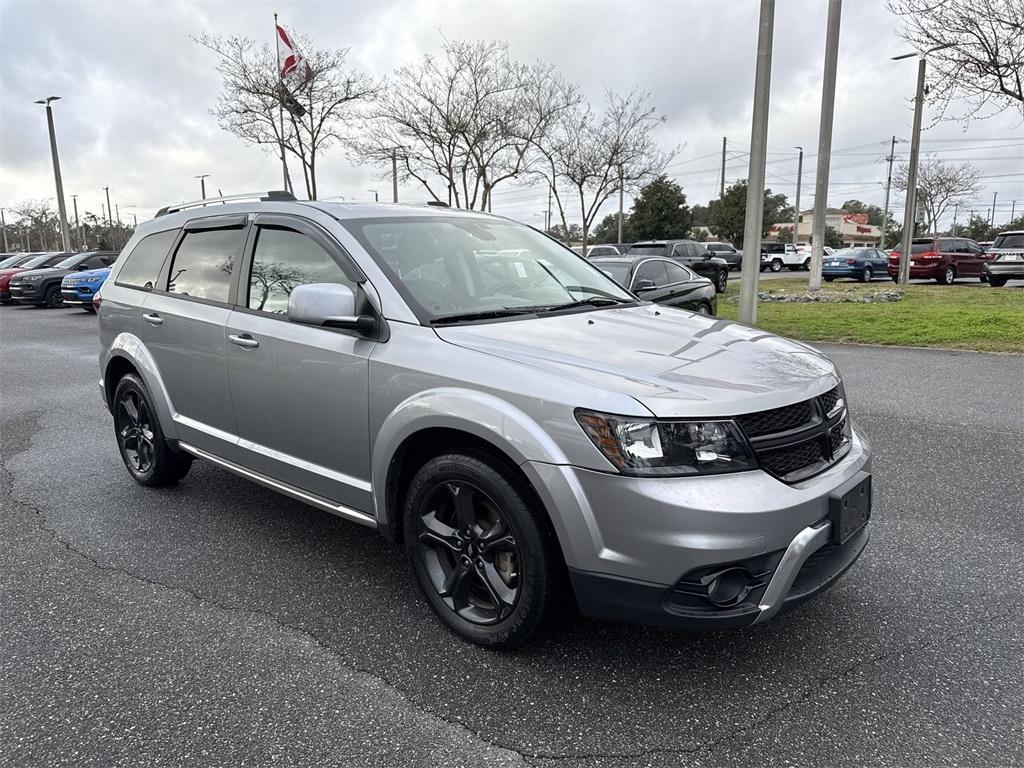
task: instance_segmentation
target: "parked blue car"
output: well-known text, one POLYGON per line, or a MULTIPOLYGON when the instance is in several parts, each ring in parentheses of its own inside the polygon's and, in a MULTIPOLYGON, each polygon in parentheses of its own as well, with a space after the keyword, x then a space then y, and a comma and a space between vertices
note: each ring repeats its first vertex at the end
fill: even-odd
POLYGON ((64 306, 79 306, 88 311, 95 312, 92 302, 95 295, 111 271, 109 267, 73 273, 64 277, 61 284, 61 293, 64 306))
POLYGON ((849 278, 867 282, 876 277, 887 277, 888 257, 885 252, 874 248, 849 248, 836 251, 823 259, 822 275, 827 283, 839 278, 849 278))

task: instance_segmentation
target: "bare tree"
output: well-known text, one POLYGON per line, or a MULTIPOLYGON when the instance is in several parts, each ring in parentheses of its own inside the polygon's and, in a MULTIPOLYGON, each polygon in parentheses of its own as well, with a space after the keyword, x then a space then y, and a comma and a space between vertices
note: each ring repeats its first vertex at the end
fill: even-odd
POLYGON ((655 116, 653 107, 648 107, 649 94, 644 91, 634 91, 624 97, 607 92, 604 113, 597 116, 588 104, 580 104, 561 113, 553 129, 532 144, 537 159, 533 167, 535 176, 543 179, 551 193, 567 238, 570 231, 567 219, 567 206, 578 204, 581 222, 582 241, 585 249, 589 231, 603 204, 621 185, 625 189, 634 189, 661 173, 673 155, 659 150, 653 134, 653 125, 664 119, 655 116))
MULTIPOLYGON (((917 182, 919 202, 924 208, 926 219, 926 231, 931 232, 937 231, 938 224, 942 217, 954 203, 977 194, 981 187, 981 173, 978 168, 968 163, 958 164, 948 163, 934 157, 925 157, 919 165, 917 182)), ((893 181, 897 189, 906 191, 908 170, 907 164, 903 164, 898 169, 893 181)))
POLYGON ((902 37, 918 51, 928 51, 941 47, 928 55, 929 70, 928 99, 939 108, 939 114, 954 119, 967 119, 977 116, 989 116, 1009 109, 1024 113, 1024 89, 1021 84, 1024 67, 1024 0, 890 0, 889 9, 903 18, 902 37), (951 102, 963 98, 969 106, 965 114, 949 115, 951 102))
POLYGON ((346 122, 354 116, 355 105, 375 94, 377 86, 367 75, 345 68, 349 49, 317 49, 305 44, 304 51, 311 74, 305 88, 294 96, 293 107, 284 112, 283 133, 280 118, 282 94, 276 52, 268 45, 259 46, 251 39, 237 36, 217 37, 204 34, 194 39, 218 55, 217 69, 223 78, 221 94, 212 112, 222 128, 250 143, 272 148, 279 154, 282 148, 300 161, 307 197, 313 200, 317 199, 318 189, 316 173, 318 159, 327 148, 346 134, 346 122))
POLYGON ((539 62, 531 66, 516 61, 510 57, 507 42, 445 41, 440 56, 425 55, 418 63, 397 69, 390 83, 381 89, 367 116, 367 134, 351 142, 352 155, 360 161, 389 167, 394 157, 398 162, 400 181, 417 183, 435 200, 470 209, 489 209, 494 188, 502 182, 521 175, 528 165, 530 145, 549 129, 559 114, 580 100, 575 87, 565 82, 551 66, 539 62))

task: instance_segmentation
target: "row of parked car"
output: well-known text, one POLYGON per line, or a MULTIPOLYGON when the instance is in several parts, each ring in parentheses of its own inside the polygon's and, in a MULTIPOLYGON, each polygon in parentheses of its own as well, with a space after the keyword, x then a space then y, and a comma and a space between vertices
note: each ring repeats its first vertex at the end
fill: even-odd
POLYGON ((59 252, 42 252, 11 254, 0 254, 0 304, 25 304, 51 308, 67 305, 76 306, 94 312, 93 299, 109 273, 110 269, 118 254, 113 251, 90 251, 81 253, 59 252))

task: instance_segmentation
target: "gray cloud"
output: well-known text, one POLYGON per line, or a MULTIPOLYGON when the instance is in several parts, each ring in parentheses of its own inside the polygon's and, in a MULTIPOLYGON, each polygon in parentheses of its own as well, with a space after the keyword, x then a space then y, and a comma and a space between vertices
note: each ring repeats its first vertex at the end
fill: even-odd
MULTIPOLYGON (((4 98, 0 103, 0 204, 54 196, 43 109, 31 102, 51 94, 65 97, 54 105, 66 192, 80 194, 80 209, 99 212, 105 184, 125 215, 150 216, 160 204, 197 197, 196 174, 211 173, 207 188, 231 192, 280 187, 278 166, 270 153, 244 144, 219 129, 208 112, 220 88, 213 57, 188 37, 203 31, 272 40, 274 6, 268 4, 7 2, 0 7, 5 43, 0 54, 4 98)), ((703 202, 717 194, 721 136, 729 136, 728 180, 746 176, 757 12, 755 2, 467 3, 304 3, 278 9, 283 23, 325 46, 352 47, 352 64, 379 77, 437 47, 442 38, 506 38, 517 58, 550 60, 597 102, 605 89, 646 88, 666 121, 658 130, 664 146, 685 145, 670 168, 693 202, 703 202)), ((909 137, 911 113, 907 99, 914 85, 914 62, 890 62, 889 56, 904 51, 883 1, 845 3, 838 80, 830 205, 854 196, 880 204, 888 136, 909 137)), ((812 203, 826 4, 809 0, 793 0, 777 4, 773 72, 768 185, 792 196, 796 169, 794 144, 806 148, 803 205, 812 203)), ((976 207, 981 210, 997 189, 1001 202, 1024 198, 1024 175, 998 176, 1020 170, 1022 134, 1019 120, 1005 116, 967 127, 943 123, 926 131, 924 148, 947 158, 975 161, 989 178, 976 207)), ((321 168, 323 196, 371 199, 370 187, 389 195, 375 168, 353 167, 338 147, 327 156, 321 168)), ((496 192, 494 210, 537 225, 547 197, 542 189, 510 184, 496 192)), ((403 199, 423 199, 421 191, 403 188, 403 199)))

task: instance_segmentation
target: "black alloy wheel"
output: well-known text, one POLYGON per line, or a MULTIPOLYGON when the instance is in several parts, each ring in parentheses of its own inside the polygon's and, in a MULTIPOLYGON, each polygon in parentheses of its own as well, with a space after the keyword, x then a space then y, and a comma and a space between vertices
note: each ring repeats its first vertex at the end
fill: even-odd
POLYGON ((420 509, 418 538, 421 557, 432 585, 447 606, 459 616, 474 624, 487 625, 499 622, 512 613, 519 596, 520 557, 515 537, 500 511, 500 507, 482 489, 467 481, 447 481, 435 486, 420 509))
POLYGON ((48 308, 58 308, 63 306, 63 298, 60 291, 60 285, 56 286, 51 286, 46 292, 44 298, 45 306, 48 308))
POLYGON ((403 522, 403 541, 421 590, 439 617, 462 638, 484 646, 509 649, 529 638, 545 620, 559 592, 556 582, 557 543, 548 520, 534 509, 535 503, 502 465, 485 456, 452 454, 432 458, 416 473, 406 495, 403 522))
POLYGON ((715 288, 717 293, 722 293, 726 291, 728 280, 728 270, 722 270, 717 273, 715 281, 715 288))
POLYGON ((121 457, 130 474, 140 484, 148 486, 163 486, 172 485, 186 475, 192 465, 192 457, 174 450, 165 439, 147 389, 141 379, 136 374, 126 374, 118 383, 112 403, 116 439, 121 457))

